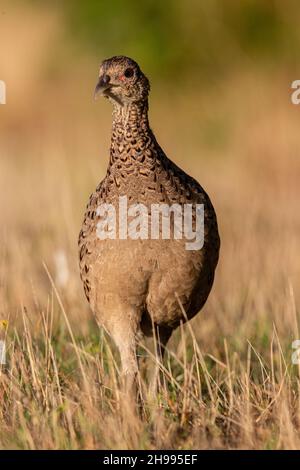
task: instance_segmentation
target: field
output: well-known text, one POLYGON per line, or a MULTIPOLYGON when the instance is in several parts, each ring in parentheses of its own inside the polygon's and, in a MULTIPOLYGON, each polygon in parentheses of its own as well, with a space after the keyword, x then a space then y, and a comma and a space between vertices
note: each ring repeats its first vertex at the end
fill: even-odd
MULTIPOLYGON (((3 325, 1 333, 7 344, 7 364, 0 369, 0 449, 206 449, 217 448, 300 449, 300 367, 292 363, 292 341, 299 339, 300 222, 299 201, 300 142, 299 137, 299 108, 290 102, 290 84, 297 78, 280 69, 255 70, 248 64, 217 80, 209 80, 196 87, 196 81, 160 83, 153 78, 150 99, 150 115, 152 126, 162 146, 171 158, 200 181, 211 197, 217 212, 221 238, 221 254, 213 290, 205 307, 190 323, 177 330, 169 344, 159 393, 154 402, 145 399, 143 413, 135 414, 119 388, 119 358, 113 343, 96 325, 83 294, 77 262, 77 239, 87 199, 105 173, 110 139, 111 108, 107 102, 91 100, 99 63, 91 56, 69 63, 59 74, 50 69, 45 76, 39 70, 48 41, 59 38, 59 21, 55 15, 25 9, 8 17, 0 33, 0 42, 10 48, 3 60, 8 93, 6 106, 0 106, 0 320, 8 320, 8 327, 3 325), (14 42, 9 41, 12 25, 20 31, 14 42)), ((146 387, 148 370, 154 366, 153 344, 140 344, 142 377, 146 387)))

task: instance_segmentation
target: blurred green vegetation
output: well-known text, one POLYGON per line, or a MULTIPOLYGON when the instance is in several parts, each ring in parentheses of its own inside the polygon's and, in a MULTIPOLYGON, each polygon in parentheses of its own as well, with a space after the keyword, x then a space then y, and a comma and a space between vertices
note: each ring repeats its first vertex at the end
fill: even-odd
MULTIPOLYGON (((97 55, 99 59, 113 55, 125 54, 134 57, 150 70, 163 78, 168 78, 176 73, 176 79, 198 73, 197 80, 215 73, 225 73, 246 62, 260 66, 268 64, 294 66, 298 61, 300 41, 300 35, 298 21, 300 9, 298 0, 288 0, 284 2, 278 0, 245 0, 241 3, 234 0, 165 0, 161 2, 154 0, 114 0, 110 1, 100 0, 75 1, 63 0, 45 0, 43 4, 61 9, 65 21, 67 34, 72 42, 80 44, 85 50, 97 55)), ((42 4, 37 0, 30 0, 35 4, 42 4)))

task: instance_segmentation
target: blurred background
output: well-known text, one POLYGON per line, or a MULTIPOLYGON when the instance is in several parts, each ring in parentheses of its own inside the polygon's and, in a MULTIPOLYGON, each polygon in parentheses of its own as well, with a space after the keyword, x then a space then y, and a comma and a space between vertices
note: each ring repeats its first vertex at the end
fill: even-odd
MULTIPOLYGON (((24 306, 32 322, 39 321, 39 312, 48 308, 52 301, 51 286, 43 265, 47 266, 59 291, 75 331, 87 336, 92 320, 82 291, 77 264, 77 238, 88 197, 105 173, 109 154, 111 117, 111 105, 104 100, 95 103, 92 98, 100 62, 110 56, 124 54, 134 58, 151 81, 150 110, 151 125, 161 145, 172 159, 201 182, 212 198, 218 215, 222 242, 221 256, 213 292, 203 312, 194 320, 197 337, 205 351, 213 351, 223 336, 242 350, 247 338, 253 338, 257 347, 263 346, 275 323, 289 346, 296 333, 295 313, 299 304, 300 255, 299 172, 300 168, 299 107, 291 104, 291 82, 300 78, 299 53, 300 49, 299 4, 296 0, 246 0, 240 3, 233 0, 166 0, 162 2, 152 0, 79 1, 0 0, 0 77, 7 85, 7 104, 0 107, 0 318, 17 321, 24 306)), ((57 316, 57 326, 61 323, 59 309, 54 306, 57 316)))

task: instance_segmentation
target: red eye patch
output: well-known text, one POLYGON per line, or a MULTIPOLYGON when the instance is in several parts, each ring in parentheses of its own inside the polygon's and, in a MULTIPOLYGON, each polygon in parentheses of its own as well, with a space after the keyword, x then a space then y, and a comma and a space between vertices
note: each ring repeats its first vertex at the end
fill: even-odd
POLYGON ((124 81, 126 80, 126 77, 124 75, 120 75, 119 78, 119 80, 124 81))

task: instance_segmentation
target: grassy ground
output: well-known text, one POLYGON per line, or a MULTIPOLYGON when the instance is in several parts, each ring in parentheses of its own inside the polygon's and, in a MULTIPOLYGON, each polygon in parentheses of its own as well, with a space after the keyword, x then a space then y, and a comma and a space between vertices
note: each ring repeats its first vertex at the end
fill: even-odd
MULTIPOLYGON (((25 74, 20 83, 18 70, 29 60, 33 71, 43 55, 46 37, 51 37, 52 21, 49 17, 45 23, 31 21, 28 25, 49 25, 37 33, 41 40, 33 46, 23 43, 35 56, 24 54, 22 41, 16 47, 7 41, 19 67, 14 69, 7 56, 9 103, 1 108, 0 169, 0 320, 9 320, 8 329, 0 334, 6 337, 8 363, 0 370, 0 447, 24 449, 115 448, 252 448, 271 449, 300 447, 300 377, 298 367, 292 364, 292 341, 298 339, 300 259, 299 168, 298 108, 291 105, 289 93, 291 78, 271 71, 262 74, 250 72, 251 66, 200 88, 187 83, 159 89, 154 79, 151 97, 151 122, 159 140, 169 156, 200 181, 212 198, 218 215, 222 244, 214 288, 204 309, 196 318, 175 333, 169 344, 160 391, 154 404, 146 401, 142 416, 135 416, 119 389, 119 358, 114 346, 95 325, 82 291, 77 264, 77 237, 88 196, 104 174, 108 156, 111 106, 103 101, 94 105, 90 99, 96 73, 94 62, 80 63, 77 72, 64 70, 64 83, 25 74)), ((154 366, 151 341, 140 347, 142 376, 147 385, 146 371, 154 366)), ((27 23, 21 20, 19 26, 22 30, 27 23)))

